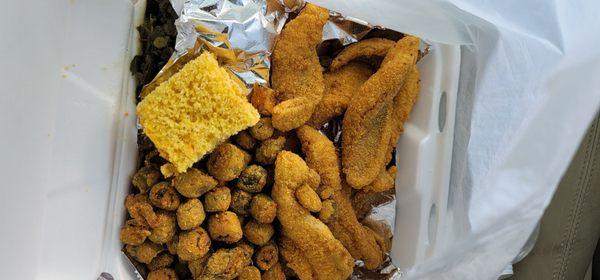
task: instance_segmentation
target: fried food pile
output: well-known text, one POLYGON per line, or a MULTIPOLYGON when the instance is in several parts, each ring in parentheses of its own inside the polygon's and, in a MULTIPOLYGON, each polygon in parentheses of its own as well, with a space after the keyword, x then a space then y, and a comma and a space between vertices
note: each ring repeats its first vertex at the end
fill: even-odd
MULTIPOLYGON (((382 265, 391 246, 391 232, 388 225, 365 218, 374 202, 393 192, 396 168, 391 162, 392 153, 419 93, 419 73, 416 66, 419 55, 419 38, 406 35, 398 40, 379 38, 365 39, 349 46, 332 56, 330 65, 322 65, 317 51, 329 12, 308 3, 299 15, 286 24, 274 47, 271 87, 255 85, 247 101, 261 117, 254 120, 248 109, 222 120, 219 127, 233 129, 219 134, 201 128, 199 123, 176 117, 179 113, 166 108, 164 112, 150 111, 151 104, 163 104, 149 96, 139 105, 144 130, 141 167, 132 178, 134 190, 124 201, 129 216, 120 233, 120 239, 125 244, 124 251, 141 273, 151 280, 182 279, 348 279, 352 274, 356 261, 360 260, 367 269, 375 270, 382 265), (320 130, 323 124, 341 123, 342 131, 341 143, 331 139, 320 130), (187 129, 178 120, 190 129, 182 134, 153 129, 166 124, 165 119, 178 129, 187 129), (215 148, 197 148, 200 141, 214 142, 215 148), (174 154, 187 160, 173 161, 174 154), (199 150, 211 152, 202 157, 199 150)), ((187 72, 179 72, 177 79, 159 86, 165 92, 154 95, 174 103, 172 93, 176 88, 185 102, 193 108, 182 109, 190 118, 204 112, 197 107, 205 102, 208 109, 217 104, 228 110, 233 106, 222 99, 199 100, 180 86, 187 83, 202 91, 209 86, 194 80, 216 76, 202 71, 219 71, 218 65, 209 69, 195 66, 194 77, 185 77, 187 72)), ((217 79, 207 83, 218 88, 223 84, 217 79)), ((219 118, 220 112, 208 116, 219 118)), ((211 55, 202 55, 203 59, 210 59, 211 55)))

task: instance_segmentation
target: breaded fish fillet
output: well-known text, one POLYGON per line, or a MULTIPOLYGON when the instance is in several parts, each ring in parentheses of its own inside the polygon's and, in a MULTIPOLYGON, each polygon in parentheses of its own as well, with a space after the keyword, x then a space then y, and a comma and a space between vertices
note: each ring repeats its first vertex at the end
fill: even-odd
POLYGON ((272 117, 273 126, 280 131, 288 131, 298 127, 308 121, 316 106, 322 98, 324 87, 322 70, 316 50, 317 45, 321 43, 323 27, 327 20, 329 15, 327 10, 308 3, 298 16, 287 24, 282 31, 275 45, 272 57, 273 61, 271 79, 272 87, 278 94, 279 103, 273 108, 272 117))
POLYGON ((352 96, 356 93, 358 88, 374 73, 369 66, 365 64, 356 62, 351 62, 335 71, 324 74, 325 88, 323 97, 316 107, 308 123, 310 125, 318 128, 335 117, 340 116, 344 113, 352 96))
POLYGON ((277 217, 281 225, 282 235, 292 241, 301 253, 310 264, 315 278, 324 280, 347 279, 353 271, 354 260, 344 246, 333 235, 327 226, 311 215, 309 211, 299 204, 294 195, 297 188, 306 183, 309 173, 309 169, 305 162, 296 154, 287 151, 283 151, 278 154, 275 165, 274 185, 272 191, 272 197, 278 206, 277 217))
POLYGON ((334 71, 349 63, 351 61, 357 58, 362 57, 373 57, 375 56, 382 57, 386 56, 387 52, 397 43, 389 39, 379 38, 370 38, 358 42, 348 46, 335 57, 330 66, 330 70, 334 71))
POLYGON ((283 257, 286 261, 286 266, 293 270, 300 280, 311 280, 315 279, 315 273, 310 263, 306 257, 294 242, 288 238, 282 236, 279 240, 280 252, 283 257))
POLYGON ((396 108, 395 103, 402 103, 397 96, 413 70, 418 53, 418 44, 412 44, 414 37, 408 36, 400 40, 388 53, 379 70, 362 85, 356 97, 352 99, 344 116, 343 122, 342 149, 342 166, 348 184, 354 188, 360 189, 369 184, 374 180, 390 158, 390 142, 396 142, 398 128, 400 120, 394 119, 396 108), (407 45, 416 47, 407 49, 407 45))
POLYGON ((317 171, 321 177, 324 184, 331 185, 327 187, 334 189, 333 198, 337 207, 337 212, 335 218, 327 224, 333 234, 356 259, 363 260, 367 269, 375 269, 380 266, 384 259, 385 250, 379 246, 378 237, 371 231, 357 220, 350 198, 351 188, 341 182, 340 173, 339 160, 333 143, 327 137, 311 127, 307 126, 303 126, 296 131, 302 144, 302 149, 307 159, 307 163, 310 168, 317 171))

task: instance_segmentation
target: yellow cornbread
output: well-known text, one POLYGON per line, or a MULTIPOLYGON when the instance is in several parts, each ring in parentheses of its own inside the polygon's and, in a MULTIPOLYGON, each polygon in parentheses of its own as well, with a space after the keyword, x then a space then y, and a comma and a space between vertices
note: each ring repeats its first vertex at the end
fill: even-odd
POLYGON ((200 56, 189 62, 178 72, 161 84, 140 102, 137 107, 137 112, 141 124, 145 133, 155 145, 161 156, 173 164, 178 172, 183 172, 198 160, 211 151, 220 143, 236 133, 257 123, 259 119, 259 113, 248 101, 239 85, 234 82, 225 69, 221 68, 214 56, 208 52, 204 52, 200 56))

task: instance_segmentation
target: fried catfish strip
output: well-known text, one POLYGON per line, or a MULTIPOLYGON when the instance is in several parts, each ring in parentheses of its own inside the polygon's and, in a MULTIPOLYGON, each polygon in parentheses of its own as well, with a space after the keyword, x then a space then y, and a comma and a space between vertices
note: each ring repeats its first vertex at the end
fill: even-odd
POLYGON ((347 47, 335 57, 330 66, 330 69, 333 71, 339 69, 353 60, 360 57, 372 57, 376 56, 381 57, 385 57, 388 51, 397 43, 391 40, 382 38, 369 38, 371 39, 366 39, 353 44, 347 47))
POLYGON ((272 191, 272 196, 278 206, 277 217, 281 225, 282 235, 292 240, 302 254, 308 261, 316 279, 347 279, 353 271, 353 259, 348 251, 333 235, 327 226, 311 215, 309 211, 300 205, 296 199, 294 194, 297 188, 306 183, 309 172, 308 165, 297 155, 287 151, 283 151, 278 155, 275 165, 275 181, 272 191))
POLYGON ((397 169, 395 165, 387 169, 383 168, 382 169, 374 181, 363 189, 363 191, 372 192, 382 192, 393 188, 395 184, 395 180, 397 169))
POLYGON ((383 263, 386 251, 387 252, 386 248, 381 247, 377 236, 370 230, 359 222, 352 207, 350 197, 351 189, 347 186, 343 186, 341 190, 334 193, 333 198, 337 205, 337 217, 327 224, 338 240, 340 240, 344 245, 356 259, 363 260, 366 268, 372 270, 377 268, 383 263))
POLYGON ((407 35, 398 41, 389 51, 385 56, 383 62, 382 60, 381 66, 385 65, 394 59, 398 54, 406 55, 410 56, 412 62, 415 64, 419 58, 419 48, 420 40, 418 37, 407 35))
MULTIPOLYGON (((403 131, 404 124, 407 120, 420 92, 420 75, 417 67, 414 64, 399 93, 398 93, 394 99, 393 104, 392 120, 394 120, 389 146, 388 158, 386 162, 391 158, 391 152, 396 145, 400 135, 403 131)), ((382 65, 389 63, 397 54, 404 54, 410 56, 412 60, 416 62, 420 58, 418 49, 420 41, 417 37, 411 36, 407 36, 398 42, 397 46, 391 50, 390 55, 385 57, 382 63, 382 65)))
POLYGON ((307 258, 302 252, 295 244, 293 241, 285 237, 280 237, 279 242, 280 252, 282 256, 286 261, 286 266, 293 270, 300 280, 311 280, 316 279, 315 272, 314 272, 310 263, 307 258))
POLYGON ((380 69, 361 86, 355 98, 352 99, 344 116, 343 123, 344 131, 342 137, 342 166, 348 184, 354 188, 360 189, 374 181, 390 157, 390 144, 397 130, 399 120, 394 119, 395 101, 400 102, 396 97, 404 85, 414 68, 418 54, 418 43, 413 49, 407 50, 407 45, 415 46, 412 42, 414 37, 408 36, 400 40, 388 53, 380 69))
POLYGON ((316 50, 316 46, 322 41, 322 29, 328 18, 328 11, 324 9, 308 3, 300 14, 286 25, 279 36, 274 48, 271 80, 273 89, 278 93, 277 99, 282 102, 274 107, 272 113, 272 125, 280 131, 288 131, 298 127, 308 121, 323 94, 324 86, 322 70, 316 50))
POLYGON ((339 162, 335 147, 331 141, 324 135, 312 127, 305 125, 296 130, 297 135, 301 142, 302 147, 302 151, 305 156, 307 165, 318 173, 321 180, 321 184, 317 190, 318 194, 324 199, 322 193, 328 193, 330 194, 341 189, 341 179, 339 173, 339 162))
POLYGON ((333 118, 342 115, 345 111, 351 98, 356 92, 359 87, 374 73, 369 66, 362 63, 354 62, 346 65, 335 71, 324 74, 325 89, 323 97, 315 109, 308 123, 314 127, 319 127, 333 118))
POLYGON ((395 122, 392 126, 392 132, 389 145, 388 154, 391 158, 391 153, 398 141, 400 134, 403 132, 404 124, 408 119, 420 91, 420 75, 416 66, 413 66, 402 88, 394 100, 394 106, 392 114, 392 120, 395 122))
POLYGON ((342 185, 338 161, 338 157, 333 143, 326 136, 321 134, 313 128, 306 126, 302 126, 297 132, 302 144, 302 149, 307 159, 307 163, 309 167, 317 171, 321 177, 333 182, 334 186, 333 199, 337 208, 337 216, 327 224, 333 234, 348 250, 354 258, 365 261, 365 267, 369 269, 374 269, 380 266, 384 259, 384 255, 385 251, 379 246, 376 236, 367 228, 358 222, 350 200, 350 187, 342 185))

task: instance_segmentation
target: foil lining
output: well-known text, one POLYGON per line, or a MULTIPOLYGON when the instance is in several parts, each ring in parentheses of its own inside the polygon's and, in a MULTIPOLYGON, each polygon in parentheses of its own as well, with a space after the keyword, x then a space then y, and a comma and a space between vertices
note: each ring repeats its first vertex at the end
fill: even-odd
POLYGON ((368 34, 369 32, 375 28, 366 22, 350 17, 345 17, 336 12, 330 12, 330 16, 329 20, 325 25, 323 31, 323 41, 332 40, 338 40, 344 46, 358 41, 368 34))
MULTIPOLYGON (((255 83, 269 86, 270 56, 277 36, 281 31, 288 18, 298 12, 306 3, 302 0, 186 0, 175 24, 178 32, 174 54, 154 79, 143 88, 141 95, 143 97, 182 68, 186 63, 207 50, 216 54, 219 61, 249 91, 255 83)), ((340 47, 355 43, 374 31, 384 31, 385 38, 385 28, 371 25, 359 19, 344 16, 331 10, 329 20, 323 28, 323 41, 337 41, 340 47)), ((394 226, 396 197, 393 191, 373 195, 372 199, 359 216, 365 221, 379 224, 390 229, 390 236, 394 226)), ((351 279, 399 279, 402 274, 391 262, 388 255, 383 265, 376 271, 367 270, 361 261, 357 261, 351 279)), ((323 127, 322 131, 337 143, 341 138, 341 126, 339 122, 333 121, 323 127)), ((392 38, 400 33, 388 30, 393 33, 392 38)))
MULTIPOLYGON (((141 94, 142 99, 156 87, 178 71, 189 61, 196 57, 205 50, 209 50, 217 55, 220 63, 249 91, 255 83, 269 85, 270 63, 270 55, 276 39, 287 19, 289 14, 298 12, 306 3, 302 0, 186 0, 180 12, 180 16, 176 22, 177 35, 174 53, 167 63, 152 81, 143 87, 141 94)), ((337 40, 344 46, 358 41, 376 27, 358 19, 343 16, 336 12, 330 12, 330 18, 323 30, 323 41, 337 40)))
POLYGON ((249 90, 255 83, 268 85, 270 68, 270 56, 276 37, 280 32, 284 25, 288 15, 283 5, 274 0, 186 0, 183 5, 180 16, 175 23, 177 31, 175 50, 172 56, 164 67, 150 83, 143 88, 141 95, 143 97, 149 93, 158 85, 180 70, 184 65, 204 51, 208 50, 216 54, 219 61, 233 76, 249 90))

